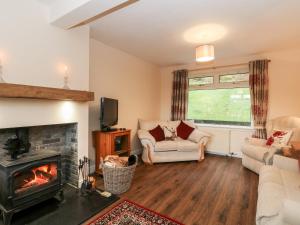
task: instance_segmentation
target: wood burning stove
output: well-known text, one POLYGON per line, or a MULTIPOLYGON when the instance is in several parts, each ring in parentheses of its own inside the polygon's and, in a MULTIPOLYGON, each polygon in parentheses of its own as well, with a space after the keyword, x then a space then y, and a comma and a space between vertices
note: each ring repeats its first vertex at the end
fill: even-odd
POLYGON ((13 214, 19 211, 53 197, 60 193, 60 198, 63 199, 61 176, 61 157, 60 153, 47 150, 46 151, 33 152, 24 154, 19 158, 15 160, 11 160, 9 156, 4 155, 0 156, 0 208, 2 212, 3 222, 5 225, 9 225, 13 214))

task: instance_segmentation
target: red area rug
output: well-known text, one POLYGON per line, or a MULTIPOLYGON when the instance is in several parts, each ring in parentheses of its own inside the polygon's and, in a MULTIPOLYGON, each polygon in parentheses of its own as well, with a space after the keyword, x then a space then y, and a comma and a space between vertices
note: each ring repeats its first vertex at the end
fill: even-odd
POLYGON ((103 215, 95 219, 93 222, 89 223, 89 225, 184 225, 172 219, 155 212, 137 204, 128 200, 124 200, 112 209, 103 215))

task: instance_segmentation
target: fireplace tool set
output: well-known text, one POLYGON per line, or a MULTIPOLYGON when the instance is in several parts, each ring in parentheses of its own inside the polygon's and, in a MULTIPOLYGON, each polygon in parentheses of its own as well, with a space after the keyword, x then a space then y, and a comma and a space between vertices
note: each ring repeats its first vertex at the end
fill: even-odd
POLYGON ((94 177, 92 176, 91 175, 90 165, 91 161, 86 157, 84 157, 82 161, 82 159, 79 160, 79 164, 78 168, 79 172, 79 178, 81 175, 83 180, 80 191, 82 195, 87 195, 93 192, 96 192, 101 195, 105 197, 110 197, 111 195, 112 194, 106 191, 101 191, 96 188, 96 184, 95 183, 96 181, 94 177))
POLYGON ((84 157, 82 161, 82 159, 79 160, 79 164, 78 168, 79 172, 79 176, 82 176, 83 181, 81 187, 81 193, 83 194, 87 194, 85 193, 89 192, 93 191, 95 185, 94 184, 95 180, 94 177, 91 176, 90 171, 90 159, 89 159, 86 157, 84 157))

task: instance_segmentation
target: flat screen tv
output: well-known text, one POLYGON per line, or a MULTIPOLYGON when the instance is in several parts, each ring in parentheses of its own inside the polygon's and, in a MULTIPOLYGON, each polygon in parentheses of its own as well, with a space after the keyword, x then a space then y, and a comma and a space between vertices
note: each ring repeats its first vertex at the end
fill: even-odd
POLYGON ((118 100, 104 97, 101 98, 100 118, 100 127, 102 131, 108 131, 117 130, 110 127, 118 124, 118 100))

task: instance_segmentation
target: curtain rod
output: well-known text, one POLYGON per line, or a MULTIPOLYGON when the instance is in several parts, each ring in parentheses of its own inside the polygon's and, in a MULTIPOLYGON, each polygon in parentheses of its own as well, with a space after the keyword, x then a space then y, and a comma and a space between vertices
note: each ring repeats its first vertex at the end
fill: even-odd
MULTIPOLYGON (((220 66, 204 67, 196 69, 192 69, 188 70, 189 72, 193 71, 206 70, 212 69, 225 68, 229 67, 242 66, 249 65, 249 63, 239 63, 241 64, 236 64, 226 65, 220 66)), ((268 62, 271 62, 271 60, 268 60, 268 62)))

